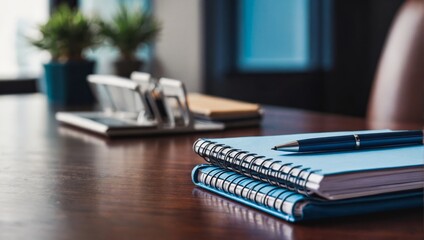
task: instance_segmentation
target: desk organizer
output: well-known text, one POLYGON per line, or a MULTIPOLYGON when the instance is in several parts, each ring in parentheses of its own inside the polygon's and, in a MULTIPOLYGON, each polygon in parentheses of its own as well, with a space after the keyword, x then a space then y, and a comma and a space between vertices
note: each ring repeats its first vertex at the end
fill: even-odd
POLYGON ((115 136, 144 135, 204 131, 215 131, 224 129, 224 124, 215 122, 195 120, 188 106, 186 92, 184 84, 178 80, 166 78, 162 78, 157 81, 151 77, 149 73, 133 72, 130 79, 109 75, 89 75, 88 80, 93 92, 99 103, 102 111, 94 112, 60 112, 56 113, 56 119, 60 122, 81 128, 111 137, 115 136))

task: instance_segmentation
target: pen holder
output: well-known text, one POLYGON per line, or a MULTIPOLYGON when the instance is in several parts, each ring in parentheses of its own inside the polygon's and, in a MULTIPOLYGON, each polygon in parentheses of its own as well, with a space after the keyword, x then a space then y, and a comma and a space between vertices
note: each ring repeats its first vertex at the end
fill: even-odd
POLYGON ((193 118, 189 109, 187 102, 185 86, 181 81, 173 79, 162 78, 158 81, 151 78, 150 74, 138 72, 133 72, 130 79, 107 75, 89 75, 88 80, 93 92, 105 114, 128 121, 133 121, 140 125, 156 125, 160 128, 189 128, 193 127, 193 118))

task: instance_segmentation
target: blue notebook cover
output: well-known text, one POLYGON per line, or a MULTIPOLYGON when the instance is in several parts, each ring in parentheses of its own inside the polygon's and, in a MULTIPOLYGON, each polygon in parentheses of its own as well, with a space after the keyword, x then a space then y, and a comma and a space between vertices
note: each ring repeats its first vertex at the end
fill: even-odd
POLYGON ((194 151, 214 165, 229 169, 253 178, 267 181, 277 186, 284 187, 303 193, 316 194, 328 199, 339 199, 371 195, 382 193, 422 188, 424 181, 424 146, 420 145, 403 147, 319 153, 290 153, 271 150, 274 145, 301 139, 352 134, 382 132, 380 131, 356 131, 354 132, 333 132, 287 135, 245 137, 230 138, 200 139, 196 141, 193 147, 194 151))
POLYGON ((234 172, 210 165, 197 165, 192 172, 192 179, 195 185, 236 201, 265 212, 290 222, 309 220, 352 215, 416 207, 423 207, 423 194, 422 189, 412 191, 408 191, 342 200, 324 200, 317 198, 307 196, 257 180, 252 179, 234 172))

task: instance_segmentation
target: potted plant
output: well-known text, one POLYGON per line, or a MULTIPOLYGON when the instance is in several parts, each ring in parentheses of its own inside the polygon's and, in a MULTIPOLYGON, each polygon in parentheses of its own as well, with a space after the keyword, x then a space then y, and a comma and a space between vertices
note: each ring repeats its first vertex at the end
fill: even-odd
POLYGON ((97 33, 93 26, 92 21, 86 18, 80 11, 71 9, 68 5, 61 5, 51 16, 46 23, 39 26, 41 37, 37 39, 30 39, 30 42, 39 49, 46 50, 51 54, 51 62, 44 64, 45 75, 40 84, 47 96, 49 102, 60 105, 81 105, 92 104, 94 99, 86 79, 88 74, 93 74, 95 63, 84 58, 83 51, 88 48, 94 46, 97 42, 97 33))
POLYGON ((113 16, 111 21, 99 21, 100 35, 113 46, 117 48, 120 52, 120 58, 114 63, 115 67, 115 71, 118 76, 129 77, 132 71, 136 71, 141 69, 143 62, 136 57, 136 52, 139 47, 153 41, 157 36, 161 29, 159 22, 152 15, 141 9, 136 9, 131 11, 127 8, 121 5, 118 12, 113 16))

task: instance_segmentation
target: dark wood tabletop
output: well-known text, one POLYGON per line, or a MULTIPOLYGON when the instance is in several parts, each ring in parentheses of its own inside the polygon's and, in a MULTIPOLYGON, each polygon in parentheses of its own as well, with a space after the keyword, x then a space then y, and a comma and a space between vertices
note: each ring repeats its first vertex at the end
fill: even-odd
MULTIPOLYGON (((190 174, 193 166, 204 161, 192 151, 192 144, 198 137, 228 137, 254 135, 267 135, 309 132, 365 129, 375 127, 366 123, 363 119, 266 106, 262 127, 229 130, 221 132, 135 138, 110 139, 58 124, 54 118, 55 108, 47 105, 43 96, 38 94, 30 95, 0 96, 0 239, 218 239, 419 239, 424 239, 423 220, 423 208, 416 209, 292 224, 195 187, 191 181, 190 174)), ((419 126, 389 125, 393 128, 423 128, 419 126)))

